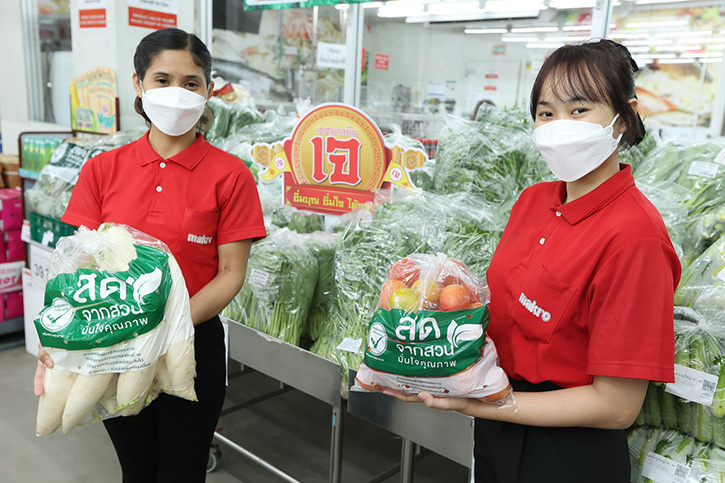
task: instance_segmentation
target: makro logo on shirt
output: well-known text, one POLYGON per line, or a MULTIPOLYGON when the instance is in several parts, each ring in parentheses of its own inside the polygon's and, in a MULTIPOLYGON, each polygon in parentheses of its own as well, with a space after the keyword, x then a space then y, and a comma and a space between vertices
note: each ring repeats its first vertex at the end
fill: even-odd
POLYGON ((207 245, 211 243, 213 238, 205 235, 202 235, 188 234, 187 239, 188 242, 194 243, 202 245, 207 245))
POLYGON ((551 313, 538 306, 536 301, 530 299, 522 292, 519 298, 521 305, 529 311, 535 316, 541 318, 542 322, 547 322, 551 320, 551 313))

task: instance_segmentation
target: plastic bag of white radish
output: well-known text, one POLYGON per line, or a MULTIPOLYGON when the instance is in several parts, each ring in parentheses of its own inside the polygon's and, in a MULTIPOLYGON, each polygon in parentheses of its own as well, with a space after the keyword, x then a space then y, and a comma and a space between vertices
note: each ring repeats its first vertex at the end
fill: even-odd
POLYGON ((135 415, 156 398, 161 391, 196 402, 193 377, 195 368, 192 319, 190 315, 188 291, 179 266, 166 245, 153 237, 125 225, 104 223, 96 231, 81 226, 74 235, 60 239, 51 257, 50 271, 44 297, 44 307, 34 322, 42 346, 53 357, 54 367, 45 369, 43 394, 39 399, 36 430, 39 435, 51 434, 60 428, 66 434, 77 426, 112 417, 135 415))

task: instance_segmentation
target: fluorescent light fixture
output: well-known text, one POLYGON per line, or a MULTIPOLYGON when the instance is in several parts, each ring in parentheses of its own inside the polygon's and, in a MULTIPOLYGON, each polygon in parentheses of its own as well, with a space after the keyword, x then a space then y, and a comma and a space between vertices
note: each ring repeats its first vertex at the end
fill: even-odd
POLYGON ((723 61, 723 59, 721 58, 708 58, 704 59, 701 59, 700 62, 703 63, 719 63, 723 61))
POLYGON ((655 33, 656 37, 705 37, 712 35, 713 31, 711 30, 692 30, 690 31, 675 31, 659 32, 655 33))
POLYGON ((635 3, 637 5, 648 5, 657 4, 678 3, 685 3, 684 0, 636 0, 635 3))
POLYGON ((425 6, 420 4, 416 5, 410 3, 397 5, 394 3, 385 4, 385 5, 378 10, 378 17, 391 18, 425 15, 425 6))
POLYGON ((470 34, 504 34, 508 32, 508 29, 504 28, 466 28, 463 33, 470 34))
POLYGON ((690 42, 700 44, 714 44, 725 43, 725 37, 716 37, 714 38, 682 38, 681 41, 686 42, 690 42))
POLYGON ((685 53, 681 54, 681 58, 723 58, 723 52, 705 52, 703 53, 685 53))
POLYGON ((379 8, 383 6, 383 2, 381 1, 372 1, 374 2, 365 3, 363 4, 363 8, 379 8))
POLYGON ((591 25, 567 25, 569 26, 564 26, 563 25, 562 30, 566 32, 576 32, 587 31, 591 31, 592 27, 591 25))
POLYGON ((544 38, 544 42, 580 42, 588 40, 591 36, 578 35, 580 36, 564 36, 548 37, 548 36, 544 38))
POLYGON ((477 0, 472 1, 450 2, 429 4, 427 12, 431 15, 461 15, 483 13, 480 7, 480 2, 477 0))
POLYGON ((483 9, 484 12, 500 13, 505 12, 525 12, 546 10, 546 6, 542 0, 519 0, 515 2, 511 0, 487 0, 483 9))
POLYGON ((528 48, 535 49, 546 49, 553 50, 561 47, 565 45, 562 43, 552 43, 540 42, 536 42, 534 43, 530 43, 526 44, 527 49, 528 48))
POLYGON ((674 59, 664 59, 662 60, 658 59, 658 63, 663 64, 691 64, 695 62, 695 59, 687 59, 678 58, 674 59))
POLYGON ((548 5, 550 8, 559 9, 571 9, 588 8, 592 8, 596 5, 596 0, 551 0, 548 5))
POLYGON ((656 50, 658 52, 662 51, 679 52, 701 51, 705 48, 701 45, 672 45, 674 46, 661 47, 657 47, 656 50))
POLYGON ((349 8, 349 4, 338 4, 334 6, 336 7, 335 8, 339 10, 348 10, 349 8))
POLYGON ((649 38, 649 35, 646 33, 620 32, 610 32, 610 38, 615 39, 622 39, 620 40, 629 39, 644 39, 649 38))
POLYGON ((647 40, 627 40, 623 42, 625 46, 629 47, 630 46, 652 46, 665 45, 669 45, 673 43, 673 41, 669 39, 651 39, 647 40))
POLYGON ((551 33, 560 31, 558 27, 551 26, 549 27, 515 27, 511 28, 511 33, 551 33))
POLYGON ((721 51, 725 50, 725 45, 711 45, 713 46, 708 46, 707 50, 710 51, 721 51))
POLYGON ((642 53, 646 53, 651 51, 650 47, 646 47, 642 46, 644 47, 628 47, 628 49, 631 54, 642 53))
POLYGON ((688 20, 673 20, 669 21, 659 21, 637 22, 625 24, 627 28, 638 28, 661 27, 667 27, 684 26, 689 24, 688 20))
POLYGON ((650 60, 655 59, 672 59, 677 58, 677 54, 671 53, 673 54, 646 54, 635 56, 635 60, 639 59, 643 60, 648 59, 650 60))
POLYGON ((501 41, 506 42, 516 42, 523 43, 532 42, 536 42, 539 40, 538 37, 534 36, 518 36, 520 37, 512 36, 502 36, 501 41))

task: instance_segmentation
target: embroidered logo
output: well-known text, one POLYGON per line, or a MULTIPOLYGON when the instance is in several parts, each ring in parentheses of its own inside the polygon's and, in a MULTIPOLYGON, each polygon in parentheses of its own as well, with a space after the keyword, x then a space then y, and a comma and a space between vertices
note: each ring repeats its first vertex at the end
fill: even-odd
POLYGON ((213 238, 205 235, 200 235, 188 234, 187 241, 193 243, 204 245, 207 245, 211 243, 212 239, 213 238))
POLYGON ((543 322, 547 322, 551 320, 551 313, 538 306, 536 301, 530 299, 522 292, 519 298, 519 303, 536 317, 540 318, 543 322))

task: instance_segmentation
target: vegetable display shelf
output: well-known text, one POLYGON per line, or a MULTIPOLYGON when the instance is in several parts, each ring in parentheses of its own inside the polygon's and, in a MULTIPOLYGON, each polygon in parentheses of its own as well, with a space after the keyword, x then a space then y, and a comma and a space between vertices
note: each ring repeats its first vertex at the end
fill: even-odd
MULTIPOLYGON (((341 366, 297 346, 292 345, 225 317, 221 318, 229 327, 229 344, 230 358, 322 401, 331 406, 332 415, 329 483, 339 483, 341 479, 342 431, 344 402, 340 393, 341 366)), ((217 431, 214 438, 270 470, 286 481, 294 482, 298 481, 221 435, 217 431)))
MULTIPOLYGON (((429 408, 423 404, 406 403, 378 392, 365 392, 350 390, 347 403, 347 412, 376 425, 403 438, 400 465, 401 483, 411 483, 413 479, 414 443, 471 469, 472 465, 474 418, 455 412, 446 412, 429 408)), ((355 371, 350 370, 349 382, 355 380, 355 371)))

